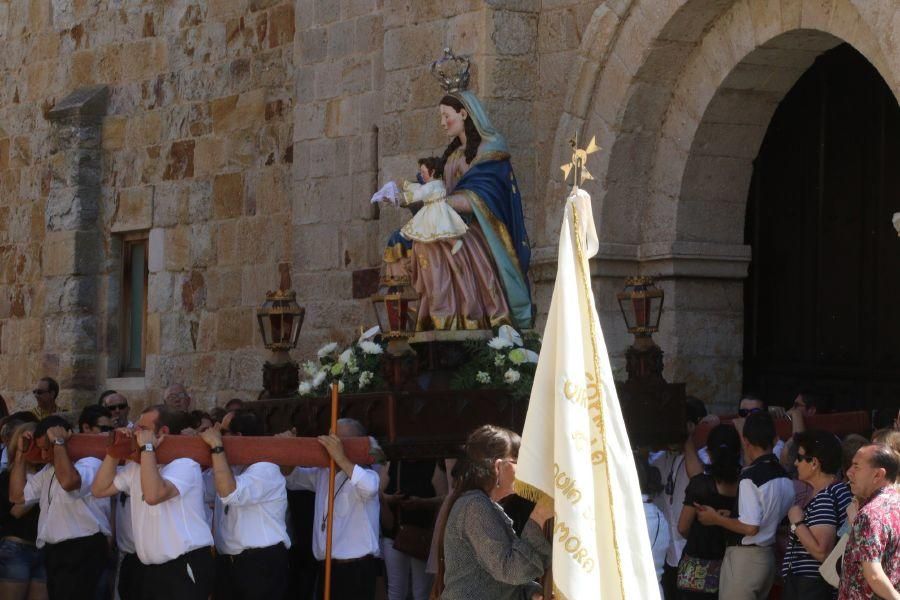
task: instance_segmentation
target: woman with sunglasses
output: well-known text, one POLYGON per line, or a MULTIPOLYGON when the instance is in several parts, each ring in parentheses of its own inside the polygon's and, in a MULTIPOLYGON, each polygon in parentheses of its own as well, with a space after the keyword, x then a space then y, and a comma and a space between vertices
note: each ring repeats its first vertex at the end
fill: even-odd
POLYGON ((797 455, 795 462, 799 479, 812 487, 812 499, 805 508, 795 505, 788 511, 791 533, 781 571, 784 582, 783 600, 832 600, 837 592, 820 576, 819 567, 834 547, 837 537, 836 533, 846 518, 846 509, 853 497, 847 484, 841 481, 838 475, 842 461, 841 444, 837 437, 827 431, 809 430, 796 435, 797 455))

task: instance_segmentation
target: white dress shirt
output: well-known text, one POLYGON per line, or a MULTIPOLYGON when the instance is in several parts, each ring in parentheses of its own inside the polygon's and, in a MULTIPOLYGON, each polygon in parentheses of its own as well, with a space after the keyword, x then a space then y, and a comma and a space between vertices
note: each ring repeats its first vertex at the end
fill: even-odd
POLYGON ((662 511, 654 503, 650 502, 648 496, 642 494, 643 505, 650 541, 655 570, 657 579, 660 584, 660 590, 662 595, 661 581, 666 561, 667 552, 670 546, 670 530, 669 525, 662 511))
POLYGON ((217 551, 224 555, 237 555, 249 548, 265 548, 281 543, 288 549, 291 543, 286 528, 287 497, 285 480, 278 466, 271 463, 262 462, 245 467, 232 467, 236 484, 235 490, 225 498, 215 497, 214 534, 217 551))
POLYGON ((176 487, 179 494, 173 498, 152 506, 144 502, 140 476, 140 465, 130 461, 115 475, 114 484, 118 490, 129 494, 135 550, 140 561, 145 564, 162 564, 196 549, 213 546, 213 537, 205 519, 203 500, 203 482, 199 465, 191 459, 182 458, 160 467, 161 477, 176 487))
POLYGON ((97 458, 89 457, 75 462, 74 467, 81 477, 81 484, 79 489, 67 492, 60 486, 53 464, 48 464, 35 474, 27 477, 24 493, 26 505, 39 504, 40 510, 36 543, 38 547, 101 533, 110 535, 111 531, 108 517, 90 493, 92 483, 101 463, 97 458))
MULTIPOLYGON (((116 544, 120 552, 132 554, 136 552, 134 540, 130 498, 128 494, 124 492, 120 492, 111 498, 115 505, 116 544)), ((117 474, 123 471, 125 467, 117 467, 117 474)))
POLYGON ((664 492, 657 495, 653 500, 654 504, 661 510, 669 528, 669 542, 666 557, 666 562, 669 566, 677 567, 687 540, 677 531, 677 525, 683 505, 689 478, 687 474, 684 455, 679 452, 664 451, 651 457, 650 464, 659 469, 664 486, 664 492))
MULTIPOLYGON (((335 482, 334 519, 332 545, 332 558, 345 560, 363 557, 367 555, 380 556, 379 534, 380 526, 379 477, 376 471, 355 465, 350 478, 342 471, 337 474, 335 482)), ((310 468, 298 467, 286 479, 287 489, 316 491, 313 529, 313 553, 317 560, 325 560, 325 528, 328 499, 329 470, 324 468, 310 468)))

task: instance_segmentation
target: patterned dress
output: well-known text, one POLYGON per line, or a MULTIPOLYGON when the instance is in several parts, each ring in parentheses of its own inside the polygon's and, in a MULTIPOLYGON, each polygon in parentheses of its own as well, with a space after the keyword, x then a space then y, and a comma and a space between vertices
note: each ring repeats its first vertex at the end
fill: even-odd
POLYGON ((842 561, 841 584, 839 590, 839 600, 869 600, 875 597, 863 574, 863 562, 879 562, 895 589, 900 588, 900 493, 894 486, 887 486, 874 493, 860 510, 856 520, 851 527, 849 539, 842 561))

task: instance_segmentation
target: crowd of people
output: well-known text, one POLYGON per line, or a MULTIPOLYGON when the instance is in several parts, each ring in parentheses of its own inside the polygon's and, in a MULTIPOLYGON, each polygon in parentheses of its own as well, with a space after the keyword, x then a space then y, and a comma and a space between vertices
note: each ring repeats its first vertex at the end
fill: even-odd
POLYGON ((688 399, 686 442, 681 446, 654 453, 638 464, 648 509, 648 525, 664 599, 700 599, 756 600, 777 597, 787 600, 839 600, 900 599, 900 417, 896 410, 875 416, 883 421, 868 439, 855 433, 841 438, 827 431, 807 429, 805 423, 818 409, 816 395, 800 392, 790 410, 770 407, 758 396, 746 395, 732 424, 722 424, 696 399, 688 399), (693 432, 703 422, 710 428, 704 448, 695 448, 693 432), (777 439, 776 420, 789 419, 793 431, 787 440, 777 439), (659 521, 665 522, 669 530, 659 534, 659 521))
MULTIPOLYGON (((367 436, 361 423, 340 419, 336 433, 317 438, 338 468, 332 500, 327 469, 270 464, 230 465, 224 451, 223 435, 265 436, 263 422, 238 399, 209 413, 192 410, 190 393, 180 384, 166 389, 163 404, 148 407, 132 422, 126 396, 109 390, 69 422, 56 407, 57 383, 45 377, 35 386, 36 410, 10 414, 0 422, 0 598, 12 600, 53 599, 183 599, 316 598, 322 595, 329 504, 333 506, 331 597, 340 600, 374 599, 380 577, 388 600, 541 600, 545 591, 540 582, 552 561, 546 527, 553 510, 516 496, 513 489, 520 439, 513 431, 486 425, 472 433, 460 458, 446 461, 406 460, 367 465, 354 464, 344 453, 341 438, 367 436), (66 445, 73 432, 100 433, 115 430, 134 441, 140 458, 123 462, 116 457, 71 459, 66 445), (211 467, 204 470, 189 457, 158 465, 155 452, 166 435, 198 435, 209 447, 211 467), (33 459, 36 444, 42 460, 33 459)), ((771 410, 759 397, 743 397, 734 424, 719 424, 695 398, 688 401, 687 439, 682 446, 636 456, 649 533, 663 599, 764 599, 775 586, 783 599, 900 599, 900 425, 895 421, 866 438, 806 429, 804 422, 817 409, 814 395, 800 394, 789 412, 771 410), (777 418, 790 418, 793 430, 789 440, 776 439, 777 418), (711 427, 702 449, 694 446, 694 427, 711 427)))

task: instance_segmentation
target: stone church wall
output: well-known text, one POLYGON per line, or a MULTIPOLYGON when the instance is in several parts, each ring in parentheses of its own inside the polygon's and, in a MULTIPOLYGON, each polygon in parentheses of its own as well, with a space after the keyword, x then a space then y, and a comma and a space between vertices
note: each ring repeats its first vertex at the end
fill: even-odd
POLYGON ((324 340, 348 340, 358 327, 374 322, 368 301, 385 238, 404 221, 402 211, 371 208, 367 199, 385 180, 412 175, 416 158, 444 151, 436 105, 442 94, 426 69, 446 45, 473 58, 473 85, 498 129, 509 137, 534 251, 535 299, 541 312, 549 305, 564 187, 557 167, 567 160, 567 141, 576 131, 584 142, 595 134, 603 149, 589 165, 597 180, 589 183, 603 245, 591 269, 608 345, 619 365, 628 340, 613 296, 629 273, 659 274, 668 295, 659 342, 667 353, 667 376, 688 382, 688 391, 726 407, 741 390, 742 283, 750 257, 741 235, 749 160, 727 156, 735 146, 752 157, 760 140, 720 115, 751 115, 758 134, 799 67, 832 39, 803 34, 769 48, 774 37, 808 29, 850 42, 875 63, 896 92, 898 10, 892 0, 301 0, 0 0, 0 381, 0 391, 10 404, 29 405, 33 382, 44 373, 61 379, 64 405, 89 403, 104 387, 120 387, 139 404, 160 399, 160 388, 177 380, 187 384, 200 407, 258 394, 266 353, 259 340, 253 310, 279 281, 279 268, 288 268, 307 316, 296 358, 308 357, 324 340), (120 379, 122 241, 137 233, 150 239, 146 370, 143 378, 120 379), (766 61, 782 75, 766 83, 752 79, 766 61), (81 104, 56 110, 78 90, 93 90, 81 104), (698 159, 721 147, 717 170, 698 159), (763 109, 742 103, 765 96, 763 109))

